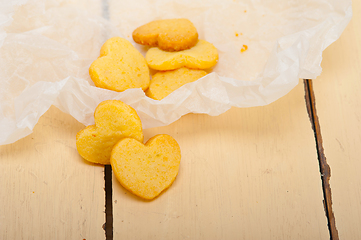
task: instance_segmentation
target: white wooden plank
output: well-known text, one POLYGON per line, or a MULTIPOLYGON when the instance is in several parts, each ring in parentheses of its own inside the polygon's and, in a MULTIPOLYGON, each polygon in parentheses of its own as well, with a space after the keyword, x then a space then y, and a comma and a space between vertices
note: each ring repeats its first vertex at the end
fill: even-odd
POLYGON ((27 239, 97 239, 105 239, 105 234, 103 228, 105 222, 104 207, 105 203, 103 166, 98 166, 87 163, 79 155, 76 149, 75 138, 76 132, 85 127, 70 116, 53 107, 40 118, 31 135, 10 145, 0 146, 0 197, 1 201, 0 214, 0 239, 8 240, 27 239))
POLYGON ((168 190, 152 201, 143 201, 124 190, 113 176, 113 201, 114 239, 329 239, 326 216, 324 211, 322 189, 314 137, 305 106, 303 84, 301 83, 285 97, 270 105, 263 107, 240 109, 234 108, 217 117, 203 115, 189 114, 169 126, 145 130, 146 139, 161 133, 168 133, 177 140, 182 150, 182 157, 179 175, 174 183, 168 190))
POLYGON ((361 239, 361 176, 358 171, 361 167, 361 94, 361 44, 361 1, 353 1, 353 7, 354 15, 352 20, 339 40, 333 44, 324 52, 322 65, 323 69, 322 75, 313 82, 316 101, 316 106, 321 128, 324 149, 327 161, 331 169, 331 175, 330 182, 332 194, 333 209, 336 221, 336 225, 340 239, 348 239, 352 240, 361 239))

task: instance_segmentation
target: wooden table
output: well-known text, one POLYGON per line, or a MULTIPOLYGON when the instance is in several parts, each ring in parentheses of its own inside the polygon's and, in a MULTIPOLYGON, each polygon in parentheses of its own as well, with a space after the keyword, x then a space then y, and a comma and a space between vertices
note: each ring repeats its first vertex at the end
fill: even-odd
MULTIPOLYGON (((145 130, 145 140, 159 133, 171 134, 182 148, 182 161, 179 174, 172 187, 154 201, 143 201, 127 192, 111 174, 110 168, 87 163, 78 155, 75 145, 75 134, 85 126, 53 107, 41 117, 32 134, 10 145, 0 146, 0 197, 2 205, 0 209, 0 239, 107 239, 166 239, 337 239, 354 240, 361 239, 361 176, 358 172, 361 166, 361 1, 353 1, 354 17, 339 40, 324 51, 321 76, 312 81, 300 80, 299 85, 284 97, 267 106, 241 109, 233 108, 218 117, 190 113, 168 126, 145 130)), ((92 5, 82 1, 76 1, 81 5, 90 7, 94 13, 101 14, 95 0, 92 5)))

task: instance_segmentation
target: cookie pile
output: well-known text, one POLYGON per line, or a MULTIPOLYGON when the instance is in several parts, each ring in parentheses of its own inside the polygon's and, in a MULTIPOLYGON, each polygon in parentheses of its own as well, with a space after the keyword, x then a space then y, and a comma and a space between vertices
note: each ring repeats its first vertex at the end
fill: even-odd
POLYGON ((142 125, 139 117, 134 109, 126 104, 118 100, 107 100, 99 104, 94 113, 95 124, 87 127, 79 132, 76 137, 76 146, 79 153, 85 160, 95 163, 102 164, 111 164, 114 174, 124 188, 136 195, 144 199, 150 200, 156 197, 173 183, 178 173, 181 157, 181 153, 179 145, 171 136, 164 134, 156 135, 143 144, 143 138, 142 125))
POLYGON ((110 39, 102 46, 99 58, 92 63, 89 69, 90 76, 96 86, 116 91, 123 91, 129 88, 142 88, 148 97, 158 100, 163 99, 175 90, 187 83, 195 81, 208 73, 203 70, 212 68, 218 62, 218 52, 214 45, 204 40, 198 39, 198 32, 192 22, 187 19, 181 18, 179 19, 170 19, 153 21, 135 29, 132 35, 133 39, 136 43, 152 47, 147 51, 145 59, 129 41, 119 37, 115 37, 110 39), (149 68, 159 71, 153 75, 152 80, 150 80, 149 73, 149 68))
MULTIPOLYGON (((197 30, 193 24, 187 19, 169 19, 150 22, 134 30, 133 38, 136 43, 152 47, 147 51, 145 58, 128 40, 118 37, 108 39, 101 48, 99 58, 92 63, 89 69, 89 75, 97 87, 108 89, 120 92, 132 88, 141 88, 147 96, 156 100, 161 100, 180 87, 187 83, 195 81, 208 74, 204 70, 212 67, 218 62, 218 53, 216 48, 210 43, 204 40, 199 40, 197 30), (157 71, 150 80, 150 68, 157 71)), ((87 127, 79 132, 76 137, 76 144, 78 152, 85 160, 99 164, 111 164, 114 174, 124 188, 144 199, 153 199, 172 184, 178 173, 181 156, 179 145, 171 136, 162 134, 155 136, 143 144, 143 138, 142 125, 139 117, 134 109, 119 100, 108 100, 99 104, 94 113, 95 124, 87 127)))

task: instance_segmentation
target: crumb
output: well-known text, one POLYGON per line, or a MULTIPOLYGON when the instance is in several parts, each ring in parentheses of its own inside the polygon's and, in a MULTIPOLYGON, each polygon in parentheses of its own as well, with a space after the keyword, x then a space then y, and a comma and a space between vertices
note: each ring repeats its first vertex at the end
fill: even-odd
POLYGON ((244 13, 247 13, 247 10, 244 10, 244 13))
POLYGON ((248 46, 247 45, 243 45, 243 48, 241 49, 241 53, 245 52, 248 48, 248 46))
POLYGON ((235 36, 238 37, 240 35, 236 32, 235 31, 235 36))

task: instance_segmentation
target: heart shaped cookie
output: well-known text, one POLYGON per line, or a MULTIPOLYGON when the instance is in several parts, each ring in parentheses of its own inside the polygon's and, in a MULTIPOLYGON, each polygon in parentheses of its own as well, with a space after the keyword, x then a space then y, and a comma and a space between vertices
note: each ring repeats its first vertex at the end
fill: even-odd
POLYGON ((76 146, 79 153, 83 158, 93 163, 106 164, 110 164, 110 155, 113 147, 121 138, 133 138, 141 142, 143 141, 143 135, 141 121, 135 110, 123 102, 116 100, 108 100, 100 103, 96 108, 94 113, 95 125, 89 126, 77 133, 76 138, 76 146))
POLYGON ((185 67, 193 69, 206 69, 212 67, 217 63, 218 59, 218 52, 214 45, 204 40, 199 40, 195 46, 189 49, 177 52, 167 52, 162 50, 158 48, 151 48, 147 51, 146 56, 146 60, 150 68, 161 71, 179 69, 177 68, 185 67))
POLYGON ((153 21, 142 26, 133 31, 132 37, 135 42, 141 44, 159 48, 166 51, 179 51, 191 48, 197 43, 198 37, 197 29, 195 27, 192 22, 187 19, 181 18, 179 19, 171 19, 159 20, 153 21))
POLYGON ((131 138, 124 138, 117 143, 112 150, 110 162, 115 175, 123 187, 139 197, 150 200, 157 196, 171 185, 175 179, 178 173, 180 163, 181 155, 180 149, 178 144, 170 135, 160 134, 162 135, 157 135, 148 140, 145 145, 131 138))
POLYGON ((186 84, 195 81, 204 76, 208 73, 202 70, 190 69, 184 67, 175 70, 167 71, 161 71, 156 73, 151 79, 149 87, 146 92, 146 95, 151 98, 158 100, 160 100, 164 98, 177 89, 186 84))
POLYGON ((107 40, 102 47, 100 51, 100 57, 91 64, 89 71, 90 76, 96 86, 102 88, 108 89, 120 92, 130 88, 141 88, 144 90, 148 88, 150 78, 149 75, 149 69, 144 58, 138 50, 127 40, 119 37, 114 37, 107 40))

